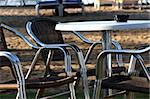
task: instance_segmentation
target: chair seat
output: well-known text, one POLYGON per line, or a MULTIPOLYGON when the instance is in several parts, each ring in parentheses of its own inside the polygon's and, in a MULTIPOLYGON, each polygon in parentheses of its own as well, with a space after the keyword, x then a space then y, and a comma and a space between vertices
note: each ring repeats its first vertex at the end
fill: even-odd
POLYGON ((37 78, 31 79, 26 81, 26 85, 27 89, 32 89, 43 88, 47 88, 59 86, 63 85, 67 83, 70 83, 75 81, 75 77, 71 76, 73 77, 69 77, 57 78, 48 78, 50 77, 44 78, 39 78, 35 79, 37 78))
POLYGON ((149 83, 145 77, 133 77, 120 75, 116 75, 116 76, 109 77, 103 80, 102 81, 102 88, 107 88, 111 89, 124 90, 136 92, 147 93, 149 93, 150 88, 149 83))
MULTIPOLYGON (((61 76, 63 77, 54 77, 50 78, 52 77, 48 77, 42 78, 43 77, 39 78, 34 78, 27 80, 26 81, 26 88, 29 89, 34 89, 43 88, 47 88, 59 86, 63 85, 67 83, 71 83, 75 81, 76 79, 76 77, 75 76, 69 77, 61 76)), ((10 81, 4 83, 10 86, 15 85, 16 85, 16 81, 14 80, 12 80, 10 81)), ((13 87, 13 89, 16 89, 16 87, 13 87)), ((1 83, 0 85, 2 85, 1 83)))
MULTIPOLYGON (((112 73, 114 74, 124 72, 126 71, 126 68, 124 67, 112 67, 112 73)), ((88 71, 87 69, 87 74, 88 76, 92 76, 95 75, 96 71, 95 69, 89 69, 88 71)))

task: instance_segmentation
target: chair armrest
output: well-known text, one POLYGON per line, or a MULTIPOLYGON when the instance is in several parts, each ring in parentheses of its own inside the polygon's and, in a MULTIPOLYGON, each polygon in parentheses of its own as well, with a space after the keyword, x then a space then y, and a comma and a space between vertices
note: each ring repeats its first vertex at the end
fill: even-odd
POLYGON ((26 42, 29 46, 33 48, 38 49, 39 47, 30 42, 24 35, 13 28, 5 24, 0 24, 1 27, 9 31, 18 36, 26 42))
POLYGON ((147 69, 144 63, 144 62, 143 58, 138 54, 140 54, 150 51, 150 46, 148 47, 144 48, 146 49, 136 50, 107 50, 103 51, 98 55, 97 60, 97 69, 100 71, 97 71, 97 74, 101 74, 100 73, 102 74, 97 78, 103 78, 104 76, 104 69, 105 69, 103 65, 103 61, 104 57, 108 54, 130 54, 137 58, 137 59, 140 63, 142 68, 145 73, 145 74, 149 82, 150 80, 150 74, 149 74, 147 69))
POLYGON ((35 65, 35 64, 40 53, 42 49, 58 49, 62 50, 65 56, 66 68, 66 70, 70 76, 70 72, 71 72, 69 68, 70 68, 71 65, 68 63, 72 63, 70 62, 71 60, 69 58, 70 56, 67 51, 68 50, 66 50, 62 47, 68 47, 71 45, 65 44, 50 44, 52 45, 45 44, 41 42, 43 47, 39 47, 30 42, 24 35, 17 31, 13 28, 7 25, 3 24, 1 24, 2 27, 11 32, 23 39, 29 46, 33 48, 38 49, 38 50, 34 58, 35 58, 32 63, 31 66, 33 68, 32 64, 33 65, 35 65))
MULTIPOLYGON (((73 31, 74 34, 78 37, 84 42, 91 45, 86 54, 85 58, 85 62, 86 64, 88 60, 90 55, 91 55, 92 50, 93 50, 96 45, 101 44, 102 46, 102 41, 99 41, 95 42, 91 41, 83 36, 80 32, 73 31)), ((123 66, 122 55, 116 55, 116 59, 117 59, 118 66, 123 66)), ((112 40, 112 44, 114 45, 116 49, 121 50, 122 49, 121 45, 117 42, 118 41, 112 40)))

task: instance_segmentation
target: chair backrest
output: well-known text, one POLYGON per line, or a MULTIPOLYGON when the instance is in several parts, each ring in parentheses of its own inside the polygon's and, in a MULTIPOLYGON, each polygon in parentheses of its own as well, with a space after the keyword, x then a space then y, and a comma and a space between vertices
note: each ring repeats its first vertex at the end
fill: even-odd
MULTIPOLYGON (((0 51, 4 51, 8 50, 7 47, 5 38, 2 27, 0 25, 0 51)), ((7 66, 5 65, 10 66, 11 66, 11 65, 10 61, 6 58, 4 57, 0 57, 0 67, 3 66, 7 66)))
MULTIPOLYGON (((31 28, 33 33, 33 35, 35 35, 42 43, 49 44, 64 44, 64 41, 62 35, 60 31, 56 31, 55 28, 56 23, 57 25, 57 21, 51 20, 47 18, 33 18, 35 19, 31 19, 30 22, 32 22, 31 28)), ((60 50, 55 50, 53 54, 54 58, 53 56, 53 60, 62 60, 64 55, 63 54, 60 50)), ((48 51, 44 51, 42 52, 42 56, 44 60, 45 61, 46 61, 48 53, 48 51)))

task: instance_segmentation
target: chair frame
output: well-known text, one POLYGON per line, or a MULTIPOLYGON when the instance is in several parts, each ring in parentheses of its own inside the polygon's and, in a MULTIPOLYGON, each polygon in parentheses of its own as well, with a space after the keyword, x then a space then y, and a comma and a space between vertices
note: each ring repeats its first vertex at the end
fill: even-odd
POLYGON ((46 9, 53 8, 58 9, 58 15, 60 16, 64 16, 64 9, 67 8, 74 8, 81 7, 82 9, 82 15, 84 15, 84 4, 81 0, 81 2, 70 2, 72 1, 68 2, 66 2, 63 0, 58 1, 60 0, 56 0, 56 3, 52 3, 47 1, 41 1, 37 3, 39 4, 36 4, 35 9, 37 15, 40 16, 39 8, 40 9, 41 8, 46 9), (44 4, 41 3, 44 2, 48 2, 44 4))
MULTIPOLYGON (((37 39, 37 42, 43 46, 41 47, 37 46, 32 43, 23 35, 19 32, 7 25, 3 24, 1 24, 1 28, 2 27, 5 29, 10 31, 15 34, 21 38, 31 47, 38 50, 35 55, 33 60, 25 77, 25 79, 28 79, 29 76, 34 67, 42 49, 50 49, 48 50, 55 49, 60 49, 64 54, 65 66, 65 70, 68 76, 72 76, 71 65, 71 55, 70 57, 69 53, 66 48, 70 48, 74 50, 73 51, 76 53, 79 63, 80 69, 81 69, 80 71, 82 75, 81 74, 83 81, 84 91, 85 99, 89 99, 90 98, 89 95, 89 90, 88 86, 87 77, 86 73, 87 71, 84 61, 83 53, 82 52, 76 45, 70 44, 44 44, 37 39)), ((71 93, 72 99, 75 99, 75 94, 73 93, 71 93)), ((73 89, 71 89, 72 91, 70 92, 74 92, 73 89)), ((70 86, 73 87, 73 85, 70 86)), ((35 38, 34 40, 36 41, 35 38)))
MULTIPOLYGON (((143 70, 146 76, 148 83, 150 80, 150 74, 149 74, 147 69, 144 63, 144 61, 142 57, 141 58, 140 54, 150 51, 150 46, 144 49, 138 50, 107 50, 103 51, 98 55, 97 60, 97 66, 96 64, 97 70, 97 74, 96 72, 97 76, 96 77, 94 90, 93 95, 93 99, 98 99, 99 96, 100 98, 101 84, 104 77, 105 79, 105 75, 104 73, 105 69, 104 69, 105 67, 103 65, 103 61, 104 57, 108 54, 114 54, 112 53, 117 54, 130 54, 134 56, 140 63, 143 70)), ((128 67, 131 68, 133 67, 128 67)), ((131 64, 130 66, 132 66, 131 64)))
POLYGON ((62 4, 60 4, 58 0, 55 1, 57 2, 53 3, 46 1, 42 1, 38 2, 38 5, 37 3, 35 7, 36 15, 40 16, 40 11, 38 10, 43 9, 49 9, 49 8, 53 9, 51 8, 58 9, 58 14, 59 16, 63 16, 63 8, 62 4), (43 4, 41 3, 46 2, 48 3, 43 4))
MULTIPOLYGON (((84 90, 85 99, 89 99, 90 95, 89 97, 89 90, 88 85, 86 72, 87 72, 84 60, 84 58, 82 50, 77 47, 76 45, 72 44, 45 44, 40 41, 33 33, 31 27, 32 23, 31 22, 27 22, 26 26, 27 32, 30 36, 32 38, 33 38, 34 41, 39 45, 43 47, 53 46, 54 48, 58 48, 62 50, 63 47, 68 47, 72 49, 74 49, 72 50, 76 53, 79 64, 81 67, 81 71, 80 71, 82 75, 81 74, 83 82, 84 90)), ((72 68, 66 68, 66 70, 70 70, 72 68)), ((49 55, 48 57, 50 57, 49 55)))
POLYGON ((63 9, 68 8, 77 8, 81 7, 82 11, 82 15, 85 15, 84 8, 84 2, 83 4, 82 0, 79 1, 81 2, 70 2, 72 1, 67 2, 64 0, 62 0, 63 9))
POLYGON ((9 52, 4 51, 0 51, 0 57, 2 57, 2 56, 7 58, 11 62, 12 66, 13 73, 15 74, 15 78, 17 82, 17 84, 0 84, 0 89, 18 89, 18 93, 16 97, 16 99, 19 99, 17 98, 22 99, 26 99, 27 97, 26 96, 25 81, 22 69, 20 62, 20 61, 17 56, 9 52))

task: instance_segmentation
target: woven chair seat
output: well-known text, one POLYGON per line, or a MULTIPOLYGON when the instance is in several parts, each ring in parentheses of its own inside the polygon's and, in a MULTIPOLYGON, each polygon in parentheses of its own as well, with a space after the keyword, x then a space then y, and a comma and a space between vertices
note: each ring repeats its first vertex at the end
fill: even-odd
POLYGON ((136 92, 147 93, 149 93, 150 88, 149 83, 145 77, 133 77, 121 75, 117 75, 115 76, 109 77, 103 80, 102 83, 102 87, 104 88, 113 89, 124 90, 136 92))

